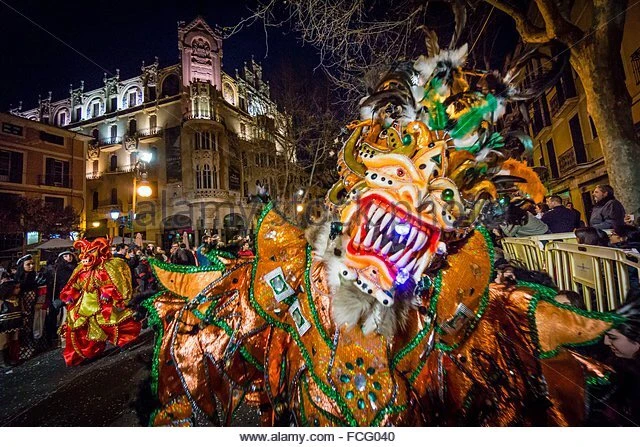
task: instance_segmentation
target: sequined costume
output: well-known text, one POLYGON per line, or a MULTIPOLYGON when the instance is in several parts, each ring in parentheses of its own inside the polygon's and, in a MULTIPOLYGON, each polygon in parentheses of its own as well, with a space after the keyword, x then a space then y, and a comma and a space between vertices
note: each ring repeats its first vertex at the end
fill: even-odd
POLYGON ((126 307, 132 296, 131 271, 124 260, 112 257, 108 241, 100 237, 92 242, 81 240, 74 243, 74 247, 80 250, 81 262, 72 275, 69 281, 60 292, 60 298, 67 306, 67 318, 60 331, 64 334, 66 343, 63 355, 67 366, 74 366, 101 353, 109 342, 116 346, 123 346, 136 338, 140 334, 141 324, 133 319, 133 311, 126 307))
POLYGON ((256 222, 256 258, 248 261, 213 252, 211 266, 201 268, 177 266, 150 261, 163 290, 145 303, 157 334, 152 377, 160 408, 152 416, 151 425, 195 425, 211 421, 228 425, 242 400, 260 408, 263 424, 316 426, 525 425, 580 425, 585 419, 585 387, 607 379, 608 369, 571 351, 569 347, 592 343, 619 321, 619 316, 581 311, 555 302, 553 289, 523 282, 511 287, 493 283, 494 251, 484 220, 499 196, 516 190, 537 198, 546 191, 527 164, 503 157, 498 150, 505 142, 492 126, 508 98, 490 92, 460 91, 465 48, 416 62, 383 78, 375 93, 362 102, 362 119, 350 124, 351 133, 338 157, 340 179, 328 194, 328 207, 335 221, 306 236, 268 204, 256 222))

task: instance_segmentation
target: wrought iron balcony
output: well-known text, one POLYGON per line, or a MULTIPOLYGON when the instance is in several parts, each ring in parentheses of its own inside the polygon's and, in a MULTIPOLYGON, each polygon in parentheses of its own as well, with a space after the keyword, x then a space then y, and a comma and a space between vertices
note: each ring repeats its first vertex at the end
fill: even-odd
POLYGON ((122 136, 115 136, 113 137, 103 138, 96 140, 96 146, 101 147, 110 146, 120 144, 122 144, 123 138, 122 136))
POLYGON ((162 134, 163 129, 159 126, 155 126, 153 127, 148 128, 144 129, 141 129, 136 132, 136 136, 139 138, 144 139, 152 137, 160 137, 162 134))

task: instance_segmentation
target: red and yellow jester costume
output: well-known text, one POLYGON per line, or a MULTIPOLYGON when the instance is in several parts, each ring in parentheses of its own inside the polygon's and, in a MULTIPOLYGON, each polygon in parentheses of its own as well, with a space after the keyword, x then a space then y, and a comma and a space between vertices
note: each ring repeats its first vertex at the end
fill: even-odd
POLYGON ((105 349, 107 341, 116 346, 122 346, 132 341, 139 335, 141 324, 133 319, 133 311, 126 307, 132 296, 132 282, 129 268, 122 259, 112 258, 109 243, 105 238, 99 238, 92 242, 81 240, 74 243, 74 247, 80 250, 81 264, 77 267, 69 281, 60 294, 60 298, 65 304, 68 310, 66 321, 61 330, 65 335, 66 345, 63 354, 67 366, 74 366, 101 353, 105 349))

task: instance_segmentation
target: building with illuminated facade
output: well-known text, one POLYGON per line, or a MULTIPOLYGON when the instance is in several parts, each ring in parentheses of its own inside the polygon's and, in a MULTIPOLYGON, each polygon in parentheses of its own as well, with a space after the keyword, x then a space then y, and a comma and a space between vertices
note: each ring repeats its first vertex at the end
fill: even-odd
POLYGON ((282 189, 286 183, 292 191, 299 185, 297 169, 288 170, 289 182, 283 178, 282 164, 292 150, 287 141, 288 117, 280 111, 270 97, 269 83, 262 79, 262 67, 252 59, 233 75, 222 71, 222 38, 220 30, 211 27, 200 16, 190 23, 178 22, 179 62, 163 68, 156 59, 151 65, 143 62, 139 76, 122 80, 117 72, 104 76, 102 87, 89 90, 83 83, 70 89, 69 98, 53 100, 50 95, 39 102, 38 107, 30 110, 12 109, 13 114, 91 136, 86 156, 86 191, 88 236, 142 233, 143 238, 167 246, 178 235, 189 234, 190 243, 197 243, 203 233, 219 233, 225 240, 238 233, 245 234, 260 206, 249 198, 256 193, 257 184, 266 186, 272 197, 286 198, 290 193, 282 189), (151 197, 133 196, 134 179, 138 185, 150 186, 151 197), (135 215, 134 225, 110 219, 109 214, 115 209, 126 218, 135 215), (149 163, 141 161, 151 155, 149 163))
MULTIPOLYGON (((583 220, 589 217, 592 207, 591 194, 596 185, 610 183, 599 138, 592 119, 588 113, 584 89, 574 70, 567 64, 564 72, 555 86, 529 105, 530 123, 530 132, 534 141, 533 163, 537 166, 544 166, 548 169, 541 171, 550 192, 561 196, 567 201, 571 201, 582 214, 583 220)), ((621 56, 626 76, 626 84, 632 99, 632 115, 640 135, 640 35, 637 31, 640 26, 640 8, 635 7, 628 10, 626 14, 621 56)), ((590 2, 577 1, 572 8, 572 22, 585 27, 591 22, 590 2)), ((532 62, 527 69, 529 73, 536 72, 541 67, 532 62)))

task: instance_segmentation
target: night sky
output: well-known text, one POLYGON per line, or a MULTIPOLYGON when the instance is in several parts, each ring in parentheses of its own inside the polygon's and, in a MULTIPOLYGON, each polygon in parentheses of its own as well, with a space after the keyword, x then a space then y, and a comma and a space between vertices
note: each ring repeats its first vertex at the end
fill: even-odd
MULTIPOLYGON (((184 0, 169 3, 149 0, 114 1, 102 0, 67 0, 61 1, 39 0, 0 0, 0 77, 0 110, 7 111, 11 102, 15 107, 21 99, 25 110, 36 107, 39 93, 45 97, 50 89, 53 93, 53 101, 67 97, 70 83, 77 87, 81 80, 85 80, 85 91, 101 87, 104 71, 113 73, 119 67, 121 80, 139 75, 142 59, 149 65, 157 55, 161 67, 178 63, 177 20, 189 22, 201 14, 210 25, 233 26, 242 18, 249 15, 247 6, 254 3, 236 0, 226 1, 201 1, 184 0), (41 26, 90 59, 88 60, 9 8, 7 4, 41 26)), ((310 75, 317 60, 314 50, 308 46, 303 47, 296 36, 284 29, 270 29, 268 34, 269 52, 265 60, 266 47, 264 29, 259 25, 255 25, 223 41, 223 69, 231 75, 254 55, 255 60, 263 63, 263 76, 268 79, 273 77, 278 67, 294 58, 301 71, 310 75)))
MULTIPOLYGON (((233 26, 249 14, 249 7, 257 0, 183 0, 169 3, 152 0, 111 1, 107 0, 0 0, 0 110, 4 111, 23 100, 23 111, 36 107, 39 93, 44 97, 50 89, 53 93, 53 101, 68 97, 69 85, 79 86, 80 80, 85 80, 85 92, 103 86, 103 72, 114 73, 116 68, 120 68, 120 78, 124 80, 139 74, 142 60, 149 65, 158 55, 161 68, 178 63, 177 20, 189 22, 201 14, 210 25, 233 26), (56 36, 78 52, 70 48, 46 32, 56 36), (41 26, 45 31, 29 21, 29 19, 41 26), (15 12, 7 4, 20 12, 15 12)), ((319 60, 316 50, 309 45, 303 46, 298 36, 287 28, 269 29, 268 36, 269 51, 266 55, 265 31, 260 22, 223 41, 223 69, 231 75, 253 56, 263 65, 263 77, 272 81, 282 66, 293 66, 296 74, 305 79, 317 78, 320 73, 313 71, 319 60)), ((512 47, 517 37, 510 19, 500 14, 493 14, 492 23, 482 37, 494 41, 496 30, 500 30, 493 56, 503 54, 506 47, 512 47)), ((451 17, 442 20, 432 15, 433 23, 445 22, 445 28, 451 28, 451 17)))

